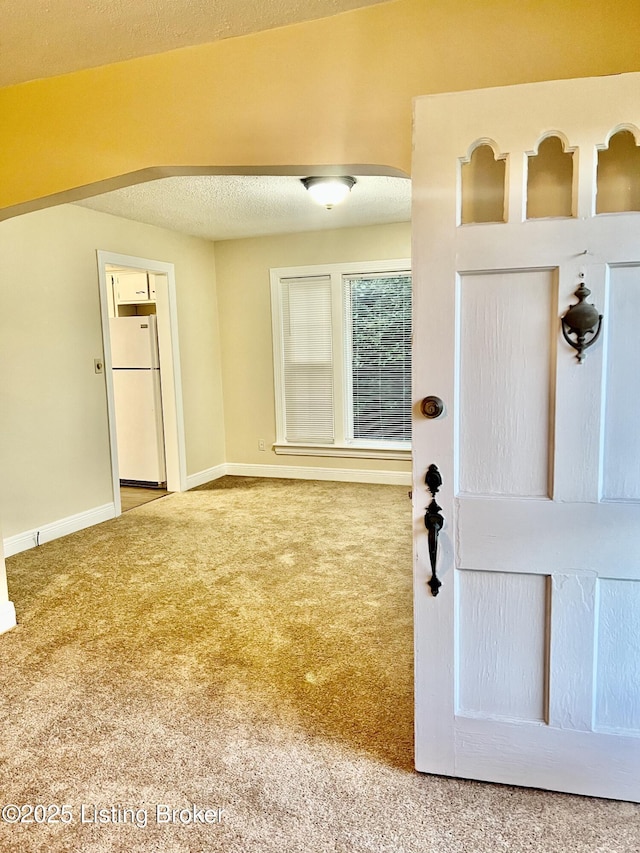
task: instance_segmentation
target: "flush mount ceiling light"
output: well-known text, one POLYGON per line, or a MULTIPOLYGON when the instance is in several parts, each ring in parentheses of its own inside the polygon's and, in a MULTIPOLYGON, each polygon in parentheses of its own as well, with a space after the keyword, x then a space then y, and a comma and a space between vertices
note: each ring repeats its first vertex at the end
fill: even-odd
POLYGON ((308 177, 301 179, 302 183, 317 203, 324 206, 328 209, 343 201, 349 193, 356 182, 355 178, 347 176, 340 176, 336 177, 308 177))

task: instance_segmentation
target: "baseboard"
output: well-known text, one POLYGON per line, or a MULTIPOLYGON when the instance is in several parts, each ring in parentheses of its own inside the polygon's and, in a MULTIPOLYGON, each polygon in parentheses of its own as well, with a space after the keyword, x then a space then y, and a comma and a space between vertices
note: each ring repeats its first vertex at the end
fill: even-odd
MULTIPOLYGON (((411 486, 411 472, 406 472, 272 465, 256 465, 241 463, 226 463, 196 473, 187 477, 187 490, 227 475, 274 478, 320 480, 411 486)), ((115 514, 115 505, 110 503, 4 539, 4 555, 8 557, 53 540, 114 518, 115 514)), ((6 631, 15 625, 15 612, 12 625, 9 614, 6 631)), ((0 608, 0 631, 2 630, 3 616, 0 608)))
POLYGON ((112 502, 45 525, 4 539, 4 555, 8 557, 36 546, 111 519, 115 517, 115 507, 112 502))
POLYGON ((227 475, 278 478, 320 480, 411 486, 412 480, 412 472, 349 469, 299 466, 261 465, 256 465, 241 463, 227 463, 226 470, 227 475))
POLYGON ((15 627, 17 623, 16 618, 15 607, 11 601, 8 601, 0 604, 0 634, 10 630, 15 627))
POLYGON ((188 490, 212 481, 221 477, 228 473, 227 470, 227 465, 223 464, 186 476, 186 489, 188 490))

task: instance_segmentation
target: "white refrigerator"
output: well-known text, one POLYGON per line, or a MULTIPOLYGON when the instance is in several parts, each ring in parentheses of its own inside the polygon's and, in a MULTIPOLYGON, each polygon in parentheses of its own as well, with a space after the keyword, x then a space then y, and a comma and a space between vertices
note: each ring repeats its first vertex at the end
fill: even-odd
POLYGON ((121 483, 127 483, 156 486, 166 483, 166 474, 159 360, 158 353, 156 316, 151 315, 110 318, 110 336, 115 404, 119 475, 121 483))

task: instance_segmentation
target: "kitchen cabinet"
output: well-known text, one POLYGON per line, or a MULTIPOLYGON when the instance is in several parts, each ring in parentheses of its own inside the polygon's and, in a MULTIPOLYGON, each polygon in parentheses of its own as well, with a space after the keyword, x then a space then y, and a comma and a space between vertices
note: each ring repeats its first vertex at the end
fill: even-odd
MULTIPOLYGON (((151 299, 149 284, 147 272, 118 272, 110 274, 113 286, 114 300, 115 304, 144 302, 151 299)), ((155 298, 155 289, 153 295, 155 298)))

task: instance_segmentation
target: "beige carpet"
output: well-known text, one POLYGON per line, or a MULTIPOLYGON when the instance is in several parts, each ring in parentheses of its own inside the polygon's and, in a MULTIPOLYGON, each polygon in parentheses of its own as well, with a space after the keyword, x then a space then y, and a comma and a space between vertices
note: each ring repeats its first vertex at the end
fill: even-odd
POLYGON ((232 853, 356 853, 360 851, 458 853, 507 850, 516 853, 623 853, 640 850, 640 808, 633 805, 418 775, 412 771, 412 650, 410 506, 406 489, 398 487, 227 478, 197 490, 164 498, 130 511, 119 519, 10 558, 7 563, 11 597, 17 608, 20 627, 0 638, 1 695, 0 804, 68 804, 72 823, 0 824, 0 851, 102 853, 106 851, 228 851, 232 853), (170 817, 162 807, 157 820, 156 804, 185 812, 170 817), (93 821, 97 806, 105 822, 81 822, 83 805, 85 821, 93 821))

